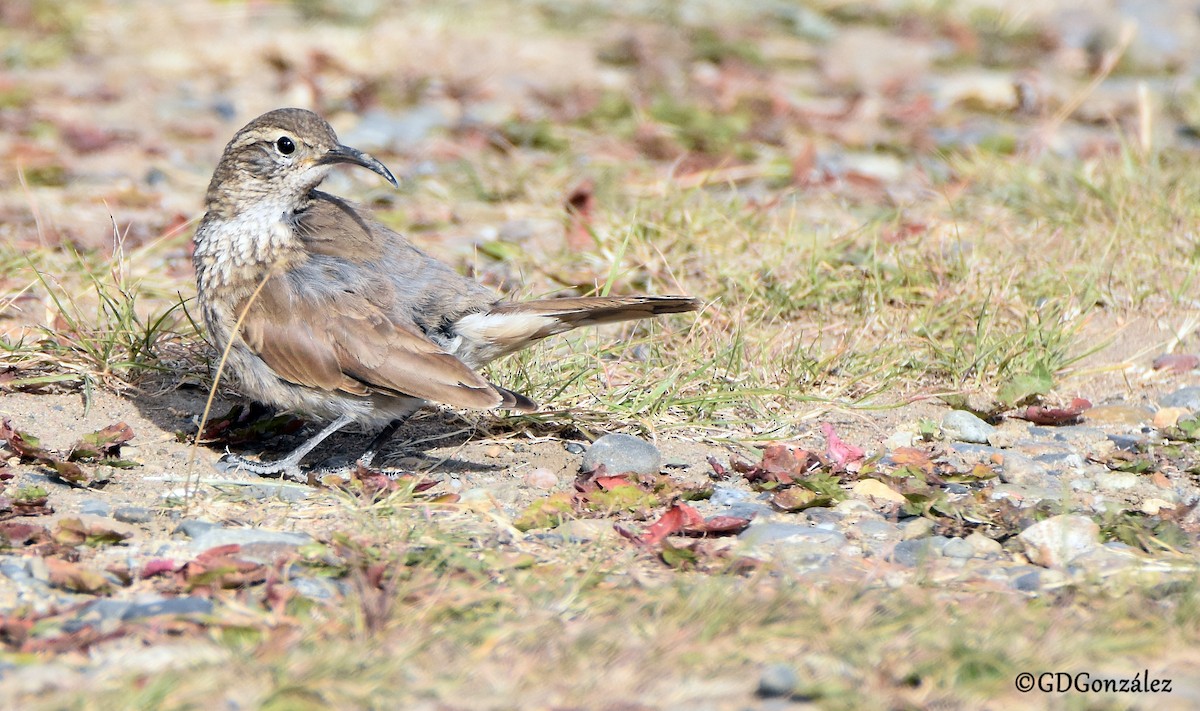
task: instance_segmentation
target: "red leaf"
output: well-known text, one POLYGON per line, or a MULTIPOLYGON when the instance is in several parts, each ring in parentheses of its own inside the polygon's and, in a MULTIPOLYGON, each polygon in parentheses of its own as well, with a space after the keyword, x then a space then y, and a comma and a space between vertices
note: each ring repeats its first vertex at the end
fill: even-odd
POLYGON ((608 476, 596 477, 594 480, 597 486, 607 491, 610 491, 616 488, 626 486, 636 486, 623 475, 619 476, 608 476))
POLYGON ((646 530, 636 541, 644 546, 651 546, 659 544, 668 536, 680 531, 686 526, 703 525, 703 519, 695 509, 685 504, 675 504, 646 530))
POLYGON ((688 524, 682 531, 687 535, 714 535, 739 533, 749 526, 750 519, 728 516, 713 516, 697 524, 688 524))
POLYGON ((1059 408, 1035 406, 1031 406, 1013 416, 1040 425, 1062 425, 1078 423, 1084 410, 1090 409, 1092 405, 1088 400, 1081 398, 1074 398, 1066 408, 1059 408))
POLYGON ((835 462, 837 467, 844 469, 847 464, 865 458, 865 451, 858 447, 845 443, 836 433, 832 425, 828 423, 822 423, 822 430, 827 440, 827 451, 830 458, 835 462))
POLYGON ((1192 354, 1167 354, 1157 357, 1153 362, 1153 368, 1156 370, 1168 370, 1174 373, 1187 373, 1200 367, 1200 355, 1192 354))
POLYGON ((176 568, 175 562, 167 559, 152 559, 146 563, 140 574, 140 578, 149 578, 159 574, 175 572, 176 568))

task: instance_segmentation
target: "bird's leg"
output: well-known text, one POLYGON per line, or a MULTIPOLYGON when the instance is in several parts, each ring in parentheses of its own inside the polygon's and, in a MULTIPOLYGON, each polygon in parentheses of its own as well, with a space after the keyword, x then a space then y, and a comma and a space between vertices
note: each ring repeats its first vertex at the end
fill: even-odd
POLYGON ((230 472, 240 469, 262 476, 278 475, 291 480, 303 482, 308 481, 299 468, 300 461, 324 440, 353 421, 353 417, 342 415, 308 440, 281 459, 270 462, 256 462, 237 455, 227 454, 218 461, 216 467, 223 472, 230 472))
POLYGON ((358 460, 358 464, 365 468, 369 468, 372 464, 379 451, 395 434, 408 418, 407 414, 406 416, 392 420, 383 429, 371 442, 358 460))

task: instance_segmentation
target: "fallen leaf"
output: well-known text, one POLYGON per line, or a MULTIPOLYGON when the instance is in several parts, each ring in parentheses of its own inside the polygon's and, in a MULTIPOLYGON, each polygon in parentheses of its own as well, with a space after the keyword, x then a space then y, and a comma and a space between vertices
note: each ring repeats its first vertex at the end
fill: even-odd
POLYGON ((74 592, 89 593, 99 593, 108 591, 111 587, 110 583, 103 575, 80 564, 52 557, 44 559, 49 573, 49 585, 74 592))
POLYGON ((1180 374, 1189 372, 1200 367, 1200 355, 1192 354, 1166 354, 1156 358, 1153 362, 1152 367, 1156 370, 1167 370, 1174 373, 1180 374))
POLYGON ((1030 406, 1012 416, 1026 420, 1034 424, 1047 426, 1075 424, 1080 420, 1083 412, 1092 407, 1091 401, 1081 398, 1074 398, 1066 408, 1059 408, 1036 406, 1030 406))
POLYGON ((828 455, 838 469, 844 469, 849 463, 863 459, 865 455, 865 450, 846 443, 839 437, 831 424, 822 422, 821 428, 827 440, 827 451, 828 455))
POLYGON ((773 493, 770 503, 779 510, 790 512, 800 511, 808 508, 829 506, 832 502, 832 498, 803 487, 792 487, 773 493))

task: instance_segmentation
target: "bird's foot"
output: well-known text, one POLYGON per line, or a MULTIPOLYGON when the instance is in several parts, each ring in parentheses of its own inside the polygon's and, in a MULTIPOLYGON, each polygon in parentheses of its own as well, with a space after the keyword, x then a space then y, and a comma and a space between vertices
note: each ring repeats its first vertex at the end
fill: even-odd
POLYGON ((259 462, 234 454, 228 453, 214 463, 214 467, 222 473, 228 474, 240 471, 252 473, 262 477, 278 477, 291 481, 302 483, 308 483, 308 477, 300 468, 297 462, 288 457, 274 462, 259 462))

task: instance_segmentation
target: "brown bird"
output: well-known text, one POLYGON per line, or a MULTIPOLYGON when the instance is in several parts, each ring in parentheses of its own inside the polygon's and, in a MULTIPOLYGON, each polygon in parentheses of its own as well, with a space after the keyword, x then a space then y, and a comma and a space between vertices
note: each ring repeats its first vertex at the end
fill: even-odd
POLYGON ((205 215, 195 234, 194 262, 200 307, 213 344, 222 353, 229 346, 226 369, 235 375, 244 393, 263 404, 332 420, 326 427, 279 461, 258 462, 227 454, 222 467, 302 479, 299 462, 323 440, 350 423, 383 428, 358 461, 367 466, 408 415, 428 402, 463 408, 536 409, 530 399, 488 382, 476 369, 548 336, 584 326, 697 310, 700 302, 687 296, 618 296, 505 302, 489 289, 431 257, 355 205, 316 189, 336 163, 363 166, 397 186, 397 181, 382 163, 361 151, 342 145, 329 124, 311 111, 289 108, 264 113, 237 132, 225 149, 207 190, 205 215))

